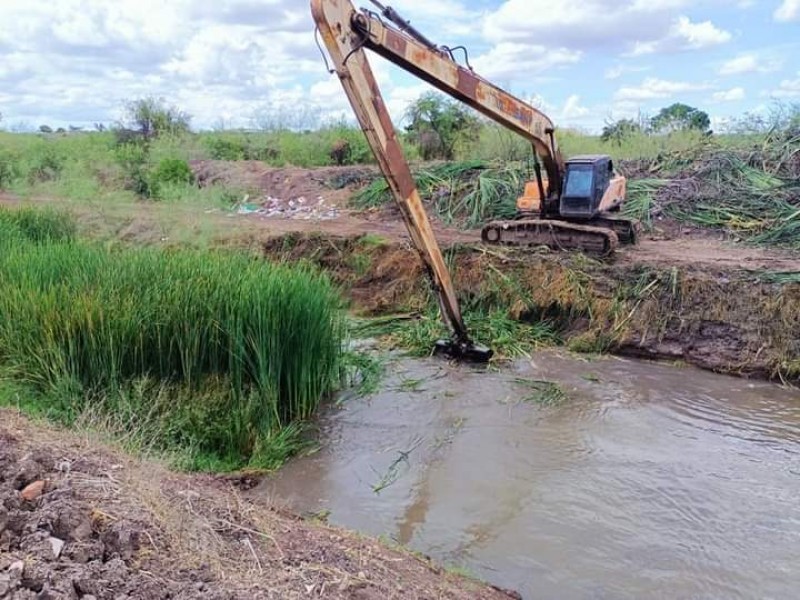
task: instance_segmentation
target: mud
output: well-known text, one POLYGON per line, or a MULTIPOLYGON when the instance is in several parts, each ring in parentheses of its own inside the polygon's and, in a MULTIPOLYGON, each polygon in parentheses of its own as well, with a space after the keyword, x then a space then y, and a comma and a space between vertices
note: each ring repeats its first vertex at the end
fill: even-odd
POLYGON ((227 480, 208 476, 184 476, 171 473, 157 463, 131 459, 96 442, 29 422, 13 411, 0 408, 0 598, 12 600, 240 599, 347 598, 400 598, 497 599, 515 596, 449 574, 426 560, 325 525, 306 522, 269 501, 244 501, 227 480))
POLYGON ((475 371, 434 360, 394 360, 379 393, 365 398, 348 398, 322 417, 323 449, 311 456, 295 460, 251 494, 285 498, 299 511, 330 511, 330 521, 371 534, 386 536, 494 583, 519 590, 525 598, 587 599, 758 598, 794 598, 800 585, 797 557, 800 541, 800 391, 762 382, 751 382, 688 368, 608 357, 589 361, 568 353, 548 351, 499 371, 475 371), (530 383, 540 380, 551 382, 561 393, 544 397, 530 383))

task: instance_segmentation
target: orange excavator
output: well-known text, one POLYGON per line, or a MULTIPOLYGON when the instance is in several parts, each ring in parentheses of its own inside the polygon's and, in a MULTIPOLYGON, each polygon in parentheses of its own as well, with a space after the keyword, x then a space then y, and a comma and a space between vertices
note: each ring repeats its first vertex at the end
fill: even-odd
POLYGON ((532 144, 535 178, 526 184, 524 193, 517 201, 517 219, 489 223, 484 226, 481 236, 486 245, 541 246, 607 255, 612 254, 620 243, 636 243, 637 224, 618 215, 625 198, 626 179, 615 173, 610 156, 582 155, 564 162, 557 143, 553 123, 545 114, 476 74, 469 65, 463 66, 456 60, 456 52, 465 49, 436 45, 390 7, 377 0, 370 0, 378 10, 356 9, 350 0, 311 0, 311 10, 318 29, 340 81, 405 221, 409 234, 425 265, 438 298, 443 319, 452 333, 452 339, 437 343, 436 350, 454 358, 482 362, 491 359, 492 350, 472 342, 465 326, 452 282, 388 111, 364 50, 370 50, 528 140, 532 144))

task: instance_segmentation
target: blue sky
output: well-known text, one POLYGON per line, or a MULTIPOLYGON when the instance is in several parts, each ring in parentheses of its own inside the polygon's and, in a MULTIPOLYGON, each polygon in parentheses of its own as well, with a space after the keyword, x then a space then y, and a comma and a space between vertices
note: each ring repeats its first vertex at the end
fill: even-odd
MULTIPOLYGON (((281 122, 306 126, 321 120, 351 115, 337 79, 327 76, 313 37, 307 0, 27 0, 0 0, 0 125, 8 128, 91 124, 116 120, 125 100, 147 95, 164 96, 192 114, 197 128, 281 122)), ((394 0, 391 4, 438 43, 469 46, 476 71, 547 111, 558 125, 597 131, 607 120, 652 113, 679 100, 706 110, 719 128, 729 117, 768 110, 773 102, 800 102, 800 0, 424 0, 394 0)), ((374 62, 385 97, 398 120, 407 105, 428 87, 376 57, 374 62)))

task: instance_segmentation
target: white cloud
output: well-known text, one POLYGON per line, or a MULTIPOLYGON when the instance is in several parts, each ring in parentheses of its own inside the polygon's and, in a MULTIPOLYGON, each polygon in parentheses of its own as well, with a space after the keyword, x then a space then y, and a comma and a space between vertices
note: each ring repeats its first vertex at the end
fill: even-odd
POLYGON ((742 100, 745 98, 745 90, 741 87, 736 87, 729 90, 716 92, 712 94, 712 102, 730 102, 742 100))
POLYGON ((477 57, 472 62, 475 70, 486 78, 494 80, 512 77, 517 78, 527 75, 533 75, 562 66, 576 63, 581 59, 582 53, 578 51, 561 48, 548 48, 544 46, 526 44, 514 42, 505 42, 496 45, 487 53, 477 57))
POLYGON ((638 86, 625 86, 619 89, 615 94, 614 98, 618 101, 640 102, 654 99, 669 98, 679 94, 704 90, 709 88, 707 84, 697 84, 688 82, 663 80, 656 78, 647 78, 638 86))
POLYGON ((658 52, 672 52, 684 50, 698 50, 726 43, 732 39, 732 34, 717 27, 710 21, 695 23, 685 16, 680 16, 671 26, 666 35, 660 39, 648 41, 638 41, 634 45, 631 55, 636 56, 651 54, 658 52))
POLYGON ((709 20, 699 23, 692 23, 690 19, 685 16, 680 16, 672 31, 676 38, 684 38, 689 48, 697 49, 722 44, 731 40, 732 36, 729 32, 719 29, 709 20))
POLYGON ((580 104, 580 96, 576 95, 571 95, 566 101, 561 113, 561 119, 566 122, 576 120, 589 115, 590 111, 588 108, 580 104))
POLYGON ((769 92, 769 95, 774 98, 785 99, 800 98, 800 72, 797 72, 798 78, 796 79, 788 79, 781 81, 778 88, 769 92))
POLYGON ((679 10, 691 4, 685 0, 565 0, 558 2, 547 0, 505 0, 499 8, 487 14, 484 24, 484 36, 495 43, 514 41, 526 44, 535 39, 536 43, 553 44, 572 49, 617 51, 624 50, 638 54, 700 49, 726 42, 733 38, 730 33, 719 28, 709 21, 693 22, 688 17, 680 15, 679 10))
POLYGON ((765 73, 775 71, 780 69, 781 63, 779 60, 762 58, 753 53, 745 53, 737 56, 723 63, 719 70, 719 74, 724 76, 735 75, 740 75, 752 73, 765 73))
POLYGON ((612 80, 618 79, 628 73, 636 73, 650 70, 650 67, 642 66, 637 66, 621 64, 618 64, 607 69, 604 74, 605 79, 612 80))
POLYGON ((800 19, 800 0, 782 0, 782 2, 778 8, 774 11, 774 19, 781 22, 788 22, 800 19))

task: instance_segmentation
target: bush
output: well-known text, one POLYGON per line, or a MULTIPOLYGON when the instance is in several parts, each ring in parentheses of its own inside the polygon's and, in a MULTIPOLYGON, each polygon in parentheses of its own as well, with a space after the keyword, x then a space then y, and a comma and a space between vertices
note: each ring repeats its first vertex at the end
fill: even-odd
POLYGON ((186 161, 181 159, 168 158, 160 161, 151 176, 151 183, 156 186, 160 184, 193 184, 195 179, 190 167, 186 161))
POLYGON ((125 180, 124 187, 143 197, 151 197, 151 188, 148 176, 148 150, 145 145, 134 143, 125 143, 116 147, 114 154, 117 162, 121 166, 125 180))
POLYGON ((7 374, 35 390, 50 416, 69 422, 86 413, 99 414, 135 429, 155 449, 184 452, 192 467, 272 467, 286 455, 286 431, 295 431, 295 422, 311 417, 321 400, 338 386, 344 326, 337 294, 328 279, 312 269, 274 265, 240 255, 142 249, 112 251, 79 243, 17 243, 8 245, 0 255, 0 365, 7 374))
POLYGON ((19 175, 15 159, 11 153, 4 151, 0 148, 0 189, 8 188, 19 175))

